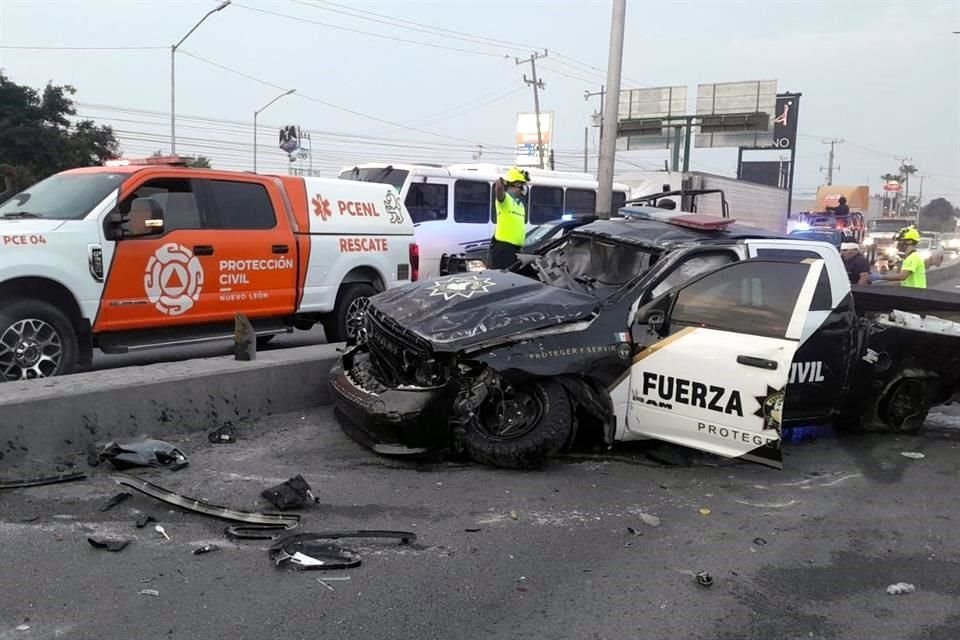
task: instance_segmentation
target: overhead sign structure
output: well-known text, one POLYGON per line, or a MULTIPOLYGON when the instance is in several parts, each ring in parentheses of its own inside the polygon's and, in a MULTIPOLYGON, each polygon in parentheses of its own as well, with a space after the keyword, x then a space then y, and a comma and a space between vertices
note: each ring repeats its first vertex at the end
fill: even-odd
POLYGON ((775 112, 777 104, 777 80, 705 84, 697 85, 697 115, 700 121, 700 131, 696 137, 695 146, 699 148, 738 147, 770 147, 773 139, 775 112))
MULTIPOLYGON (((516 154, 516 166, 539 166, 540 158, 538 143, 537 121, 536 114, 532 112, 518 113, 515 132, 516 154)), ((540 112, 540 137, 542 141, 544 158, 549 157, 552 146, 552 135, 555 128, 555 112, 540 112)))
POLYGON ((672 117, 686 115, 687 101, 687 86, 670 86, 650 88, 622 90, 619 97, 617 150, 622 151, 645 149, 669 148, 672 132, 668 125, 672 117))

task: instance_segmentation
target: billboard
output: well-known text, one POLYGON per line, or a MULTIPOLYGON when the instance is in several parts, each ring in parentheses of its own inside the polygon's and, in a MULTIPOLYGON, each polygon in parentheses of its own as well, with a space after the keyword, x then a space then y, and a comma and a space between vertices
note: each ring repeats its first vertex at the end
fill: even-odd
POLYGON ((732 147, 772 147, 777 91, 777 80, 703 84, 697 86, 697 115, 701 119, 700 132, 696 135, 695 146, 699 148, 732 147))
POLYGON ((279 134, 279 148, 289 154, 296 152, 300 147, 301 132, 299 127, 293 125, 289 125, 280 129, 279 134))
MULTIPOLYGON (((539 166, 540 160, 538 145, 537 119, 535 113, 531 112, 518 113, 515 130, 516 160, 516 166, 539 166)), ((547 162, 549 158, 555 121, 554 112, 540 112, 540 136, 542 141, 544 162, 547 162)))
POLYGON ((625 90, 620 92, 618 108, 618 131, 617 150, 622 151, 642 149, 669 148, 672 133, 665 121, 672 117, 686 115, 687 101, 687 86, 669 86, 661 87, 625 90))

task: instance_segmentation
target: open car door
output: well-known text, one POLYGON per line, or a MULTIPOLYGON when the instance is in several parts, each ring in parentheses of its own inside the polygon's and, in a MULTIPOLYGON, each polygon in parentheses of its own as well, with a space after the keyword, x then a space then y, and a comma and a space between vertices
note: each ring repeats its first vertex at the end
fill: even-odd
POLYGON ((817 282, 824 265, 822 260, 808 260, 800 263, 765 260, 749 260, 726 265, 664 294, 638 311, 631 334, 640 348, 631 367, 627 420, 619 436, 623 440, 653 438, 733 458, 741 458, 781 468, 780 428, 785 388, 817 282))

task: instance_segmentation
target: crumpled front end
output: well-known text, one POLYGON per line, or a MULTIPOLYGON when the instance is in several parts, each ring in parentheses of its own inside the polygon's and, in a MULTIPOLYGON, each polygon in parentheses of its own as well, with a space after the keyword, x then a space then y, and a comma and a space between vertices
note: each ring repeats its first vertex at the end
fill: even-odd
POLYGON ((338 420, 346 433, 359 442, 378 453, 392 455, 423 455, 445 450, 449 443, 449 422, 457 383, 449 373, 449 366, 434 354, 428 343, 403 329, 372 306, 366 314, 358 344, 343 354, 330 374, 338 420))

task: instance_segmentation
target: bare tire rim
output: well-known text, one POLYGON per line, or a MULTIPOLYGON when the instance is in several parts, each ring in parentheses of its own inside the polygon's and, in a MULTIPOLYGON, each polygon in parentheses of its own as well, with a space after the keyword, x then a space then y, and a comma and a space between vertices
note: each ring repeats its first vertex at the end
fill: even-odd
POLYGON ((537 394, 518 392, 514 398, 502 401, 488 411, 483 412, 477 422, 481 431, 491 439, 503 441, 516 439, 524 436, 532 431, 539 425, 544 413, 544 406, 537 394))
POLYGON ((346 330, 347 338, 354 339, 362 328, 364 316, 369 305, 369 299, 366 297, 357 297, 348 306, 346 314, 346 330))
POLYGON ((0 337, 0 377, 7 381, 41 378, 55 375, 60 367, 63 355, 63 346, 61 338, 55 328, 45 321, 37 319, 23 319, 8 327, 0 337))

